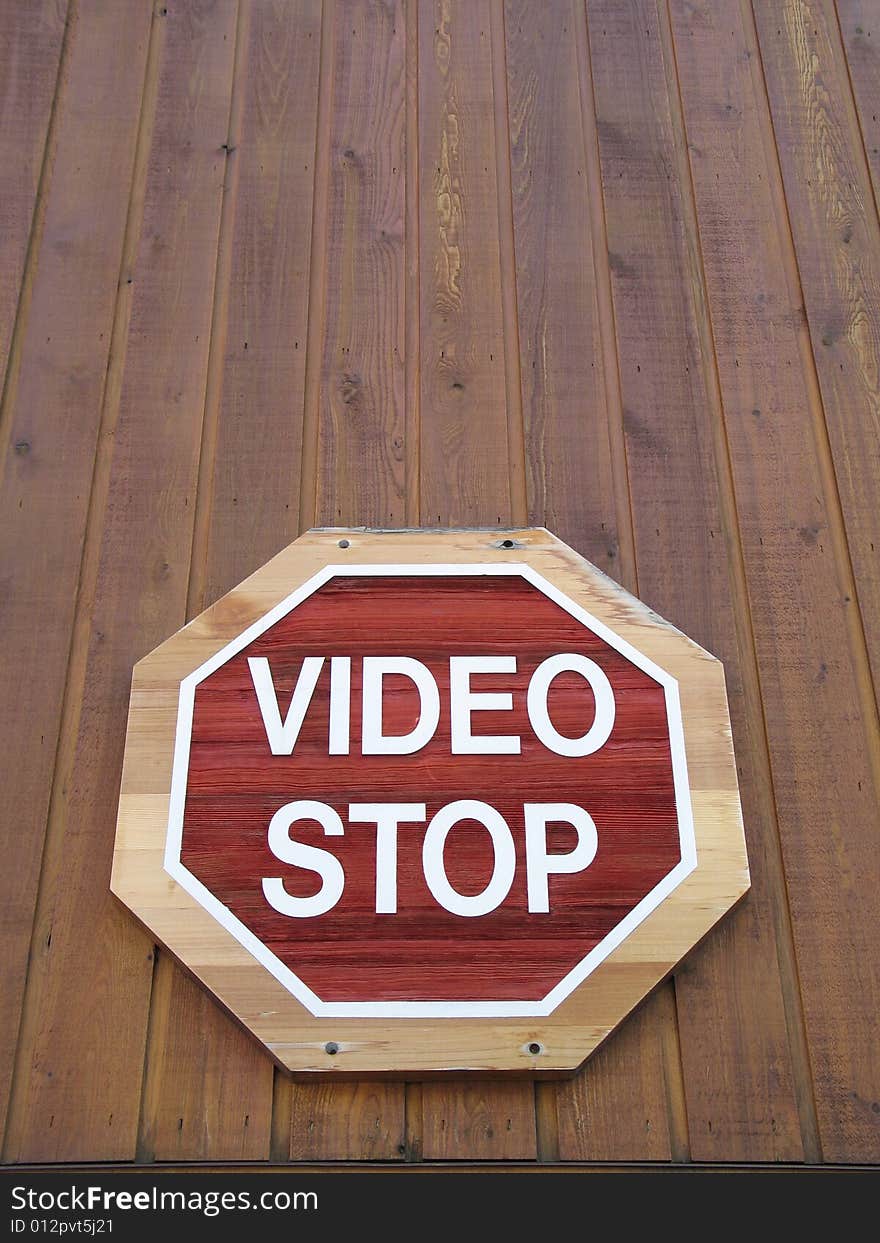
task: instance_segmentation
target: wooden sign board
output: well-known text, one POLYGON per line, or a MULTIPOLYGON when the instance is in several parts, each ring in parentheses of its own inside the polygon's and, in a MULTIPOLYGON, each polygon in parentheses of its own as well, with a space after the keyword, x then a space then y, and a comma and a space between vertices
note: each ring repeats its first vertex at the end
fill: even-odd
POLYGON ((282 1064, 292 1071, 342 1074, 523 1071, 538 1075, 571 1072, 745 892, 749 881, 722 666, 543 528, 510 532, 312 530, 139 663, 134 672, 112 881, 113 892, 282 1064))

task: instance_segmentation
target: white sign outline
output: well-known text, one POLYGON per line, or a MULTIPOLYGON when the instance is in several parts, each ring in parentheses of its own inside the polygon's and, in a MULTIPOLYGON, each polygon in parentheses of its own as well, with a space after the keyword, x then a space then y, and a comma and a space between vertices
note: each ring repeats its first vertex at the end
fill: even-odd
POLYGON ((407 1018, 544 1017, 550 1015, 698 866, 678 685, 676 680, 525 563, 457 563, 327 565, 181 681, 179 698, 164 866, 168 875, 224 927, 290 993, 316 1017, 407 1018), (680 862, 540 1001, 489 1001, 481 1000, 324 1002, 180 862, 195 687, 334 577, 382 577, 517 576, 523 578, 663 687, 666 703, 681 854, 680 862))

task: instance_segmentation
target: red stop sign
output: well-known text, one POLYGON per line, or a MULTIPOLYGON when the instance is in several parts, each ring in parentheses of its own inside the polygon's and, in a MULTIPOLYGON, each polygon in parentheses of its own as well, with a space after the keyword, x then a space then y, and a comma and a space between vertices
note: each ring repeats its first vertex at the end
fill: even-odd
POLYGON ((696 862, 676 681, 526 565, 328 566, 182 682, 165 868, 315 1015, 547 1015, 690 873, 696 862))

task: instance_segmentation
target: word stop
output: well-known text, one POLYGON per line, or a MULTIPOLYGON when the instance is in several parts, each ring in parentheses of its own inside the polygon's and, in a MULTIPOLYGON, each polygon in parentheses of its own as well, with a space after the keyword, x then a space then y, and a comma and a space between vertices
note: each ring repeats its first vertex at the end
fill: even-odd
MULTIPOLYGON (((492 805, 476 800, 460 800, 445 805, 433 816, 425 831, 422 849, 422 866, 427 887, 440 906, 456 916, 473 917, 491 913, 505 900, 512 886, 517 865, 513 836, 503 816, 492 805), (492 874, 481 894, 461 895, 449 882, 444 861, 447 838, 453 827, 463 820, 475 821, 488 832, 493 852, 492 874)), ((322 881, 319 891, 309 898, 289 895, 280 877, 264 878, 261 884, 267 901, 279 913, 296 918, 324 915, 338 903, 344 891, 345 875, 341 861, 329 851, 295 840, 290 831, 298 821, 317 821, 327 837, 342 836, 345 831, 340 815, 331 806, 316 800, 300 800, 283 805, 271 819, 268 835, 269 848, 281 862, 316 873, 322 881)), ((583 871, 591 864, 599 848, 596 826, 585 809, 570 803, 524 804, 528 910, 534 913, 549 913, 549 876, 583 871), (573 827, 578 835, 575 847, 565 854, 547 854, 547 825, 564 823, 573 827)), ((398 901, 397 868, 398 829, 401 824, 425 824, 425 803, 355 803, 348 806, 348 824, 376 826, 375 913, 396 914, 398 901)))

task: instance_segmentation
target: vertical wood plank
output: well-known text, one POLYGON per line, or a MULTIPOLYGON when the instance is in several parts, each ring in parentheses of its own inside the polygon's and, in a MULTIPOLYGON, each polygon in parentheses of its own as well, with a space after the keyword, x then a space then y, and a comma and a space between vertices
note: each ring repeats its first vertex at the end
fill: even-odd
POLYGON ((420 177, 419 119, 419 0, 405 0, 406 44, 406 115, 405 246, 406 262, 405 383, 406 457, 405 464, 406 520, 408 526, 418 526, 420 522, 420 437, 421 351, 420 284, 421 272, 419 191, 420 177))
MULTIPOLYGON (((564 1, 541 6, 509 2, 505 6, 517 300, 530 520, 547 525, 597 564, 635 589, 628 493, 617 496, 611 447, 619 410, 605 365, 598 281, 593 250, 594 222, 603 237, 597 160, 591 162, 581 97, 592 88, 581 81, 579 45, 587 40, 583 6, 564 1)), ((566 1159, 601 1159, 599 1152, 649 1159, 669 1153, 658 1001, 654 1000, 628 1023, 624 1040, 592 1061, 574 1081, 540 1087, 545 1096, 552 1094, 559 1127, 559 1153, 566 1159), (633 1057, 641 1068, 644 1094, 636 1101, 629 1089, 633 1057), (664 1125, 648 1132, 643 1125, 647 1099, 648 1112, 662 1114, 664 1125), (581 1125, 588 1110, 590 1126, 581 1125)), ((608 318, 603 329, 613 338, 613 322, 608 318)), ((609 342, 614 373, 617 365, 612 338, 609 342)), ((607 263, 603 246, 598 262, 607 263)))
POLYGON ((318 521, 327 525, 362 524, 391 527, 405 524, 405 256, 406 18, 401 4, 350 0, 337 6, 334 44, 327 257, 318 467, 318 521))
POLYGON ((133 296, 118 420, 105 433, 113 441, 106 481, 100 476, 89 527, 57 775, 40 887, 7 1151, 11 1160, 131 1159, 135 1151, 143 1056, 152 972, 152 946, 109 894, 109 869, 132 663, 184 622, 224 168, 236 11, 230 0, 169 6, 156 12, 164 26, 155 127, 148 165, 139 254, 132 274, 133 296))
POLYGON ((5 375, 17 311, 23 292, 22 285, 54 99, 56 95, 67 8, 66 0, 45 0, 27 5, 9 4, 0 7, 0 46, 3 58, 3 89, 0 93, 0 166, 4 171, 3 200, 0 209, 0 376, 5 375))
POLYGON ((215 1000, 160 949, 154 979, 146 1055, 147 1061, 137 1152, 138 1161, 264 1161, 269 1155, 272 1109, 273 1066, 259 1045, 220 1010, 215 1000))
POLYGON ((559 1157, 564 1161, 652 1161, 687 1160, 689 1153, 687 1122, 684 1113, 674 995, 669 984, 661 988, 627 1019, 572 1080, 555 1086, 559 1157))
MULTIPOLYGON (((297 535, 307 301, 307 285, 320 37, 320 2, 296 8, 272 0, 263 0, 240 9, 228 139, 228 155, 220 240, 187 614, 191 618, 297 535)), ((162 955, 154 979, 139 1146, 141 1160, 260 1160, 270 1156, 275 1072, 269 1057, 199 986, 162 955)))
MULTIPOLYGON (((407 526, 420 525, 421 495, 420 485, 421 423, 420 394, 421 390, 420 251, 419 185, 420 179, 419 116, 419 0, 405 0, 406 49, 405 56, 406 115, 405 124, 406 159, 405 164, 405 244, 406 266, 405 327, 405 501, 407 526)), ((404 1086, 404 1158, 409 1161, 421 1160, 422 1112, 421 1086, 416 1082, 404 1086)))
MULTIPOLYGON (((0 645, 0 699, 4 739, 0 755, 0 842, 7 864, 0 880, 0 905, 4 951, 0 961, 0 1129, 5 1115, 17 1038, 62 707, 66 671, 122 251, 150 25, 149 10, 128 19, 118 7, 85 0, 68 37, 66 69, 56 105, 53 171, 38 245, 31 256, 29 312, 20 326, 16 373, 7 387, 8 444, 0 488, 0 559, 3 565, 3 641, 0 645)), ((11 57, 9 106, 15 111, 27 65, 34 64, 33 91, 42 91, 49 69, 17 35, 6 50, 11 57)), ((11 249, 23 204, 21 178, 29 166, 30 153, 20 151, 14 165, 3 256, 14 266, 11 249)), ((34 32, 58 51, 48 13, 31 10, 34 32)), ((35 142, 27 126, 40 118, 20 110, 7 120, 21 127, 23 142, 35 142)), ((5 6, 0 21, 29 12, 25 6, 5 6)), ((31 110, 43 115, 36 95, 31 110)))
POLYGON ((190 612, 197 613, 263 564, 298 535, 305 369, 309 307, 309 273, 321 32, 321 0, 291 5, 284 0, 262 0, 251 7, 241 133, 238 148, 238 182, 217 424, 190 588, 190 612))
MULTIPOLYGON (((438 0, 419 6, 419 80, 421 335, 421 522, 442 525, 493 525, 513 522, 509 448, 496 143, 508 143, 507 131, 496 135, 492 50, 492 15, 489 4, 438 0)), ((452 1080, 424 1084, 421 1091, 421 1135, 410 1140, 426 1159, 488 1159, 536 1156, 534 1092, 530 1084, 482 1083, 478 1088, 452 1080)))
MULTIPOLYGON (((628 1019, 593 1056, 587 1066, 570 1085, 559 1084, 556 1091, 559 1129, 559 1152, 562 1160, 619 1161, 669 1161, 672 1153, 667 1090, 662 1055, 656 1031, 661 1016, 674 1021, 674 1015, 658 1013, 649 1002, 628 1019)), ((669 1010, 674 1004, 669 992, 660 999, 662 1009, 669 1010)))
POLYGON ((502 325, 505 368, 505 400, 507 428, 509 513, 512 521, 525 523, 528 518, 526 467, 526 437, 523 408, 517 302, 516 253, 511 155, 505 5, 505 0, 490 0, 492 89, 494 110, 494 144, 498 209, 498 244, 501 281, 502 325))
MULTIPOLYGON (((653 2, 621 6, 597 2, 588 8, 592 58, 640 592, 643 599, 724 660, 742 780, 754 888, 748 901, 676 976, 676 995, 690 1155, 702 1160, 801 1159, 803 1150, 787 1024, 786 993, 773 915, 786 896, 779 864, 747 618, 745 589, 737 570, 737 533, 719 413, 710 328, 704 314, 699 254, 680 119, 676 78, 663 18, 653 2)), ((666 1055, 667 1083, 674 1084, 674 1062, 666 1055)))
MULTIPOLYGON (((314 207, 325 212, 323 246, 312 254, 312 263, 323 260, 321 316, 310 323, 310 333, 321 333, 320 372, 316 396, 316 499, 308 520, 320 525, 403 525, 406 518, 406 235, 406 14, 400 1, 344 0, 331 6, 323 37, 330 42, 323 55, 327 106, 318 140, 326 153, 326 200, 314 207)), ((289 1155, 295 1160, 399 1160, 405 1152, 405 1091, 403 1083, 293 1084, 289 1155)))
POLYGON ((790 0, 776 13, 759 4, 755 15, 802 290, 848 544, 875 686, 880 685, 880 509, 876 502, 880 480, 880 226, 832 0, 790 0))
POLYGON ((530 1085, 509 1085, 498 1083, 443 1082, 423 1085, 423 1157, 427 1160, 534 1160, 537 1148, 534 1097, 530 1085))
POLYGON ((493 525, 511 522, 504 352, 489 4, 484 0, 428 0, 419 7, 419 85, 421 308, 421 522, 445 526, 493 525))
POLYGON ((529 521, 546 526, 612 575, 619 577, 615 497, 611 467, 605 380, 590 226, 591 210, 578 70, 577 31, 584 14, 575 0, 536 6, 525 0, 508 0, 505 7, 518 320, 525 434, 529 521))
POLYGON ((837 0, 836 9, 864 149, 872 184, 875 206, 880 202, 880 13, 872 0, 837 0))
POLYGON ((307 1084, 294 1083, 290 1135, 290 1159, 294 1161, 355 1161, 400 1159, 405 1151, 402 1085, 394 1082, 366 1081, 361 1083, 307 1084))

